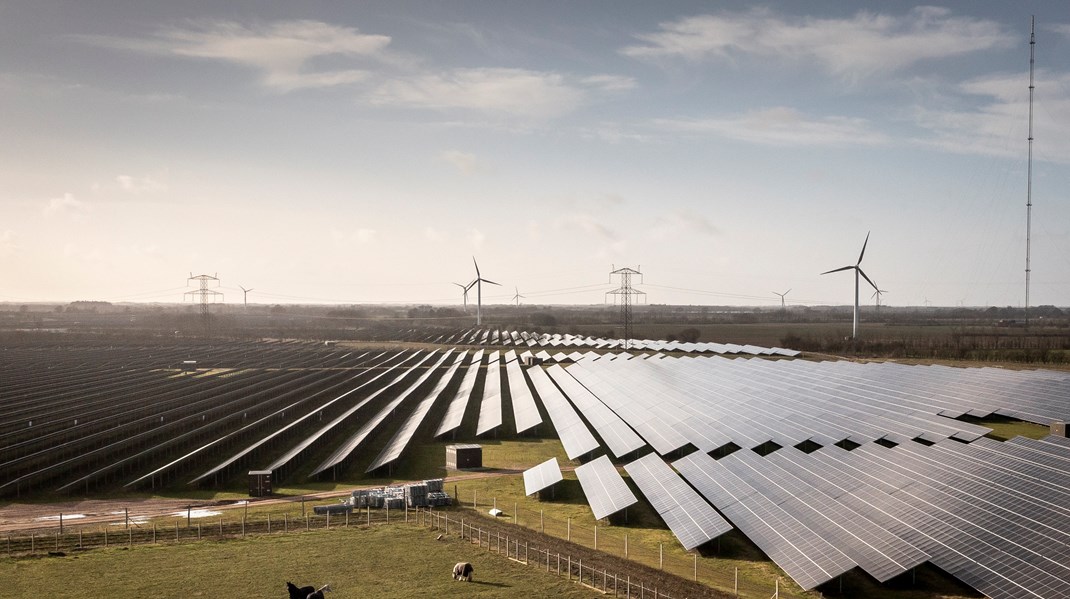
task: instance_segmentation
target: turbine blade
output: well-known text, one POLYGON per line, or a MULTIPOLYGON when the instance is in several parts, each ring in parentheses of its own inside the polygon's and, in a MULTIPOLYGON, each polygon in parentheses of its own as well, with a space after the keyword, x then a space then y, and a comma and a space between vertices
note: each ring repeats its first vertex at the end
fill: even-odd
POLYGON ((875 290, 879 290, 879 289, 875 283, 859 268, 857 268, 858 272, 875 290))
POLYGON ((480 273, 478 266, 478 264, 473 255, 473 261, 477 275, 477 279, 481 276, 480 273))
POLYGON ((790 293, 791 289, 790 289, 783 293, 784 297, 785 296, 790 293))
POLYGON ((501 284, 488 280, 484 279, 480 279, 484 282, 495 285, 500 286, 501 286, 501 284))
POLYGON ((821 275, 848 270, 858 268, 855 266, 846 266, 844 267, 828 271, 821 273, 821 275))
POLYGON ((862 249, 857 263, 856 264, 856 265, 860 264, 863 258, 866 247, 868 243, 868 239, 870 235, 870 232, 867 232, 867 235, 862 249))

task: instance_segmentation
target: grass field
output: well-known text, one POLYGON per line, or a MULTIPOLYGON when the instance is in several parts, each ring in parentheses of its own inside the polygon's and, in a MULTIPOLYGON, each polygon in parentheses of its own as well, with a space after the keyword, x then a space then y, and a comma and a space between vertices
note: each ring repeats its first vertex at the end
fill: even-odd
POLYGON ((292 581, 300 586, 332 584, 332 598, 361 597, 391 598, 432 597, 594 597, 593 591, 541 571, 515 563, 451 537, 436 542, 437 533, 405 525, 392 525, 213 542, 97 550, 62 557, 0 558, 0 580, 4 580, 4 597, 17 598, 55 597, 94 599, 104 597, 286 597, 285 582, 292 581), (475 567, 475 583, 467 584, 452 581, 449 572, 457 561, 471 561, 475 567))

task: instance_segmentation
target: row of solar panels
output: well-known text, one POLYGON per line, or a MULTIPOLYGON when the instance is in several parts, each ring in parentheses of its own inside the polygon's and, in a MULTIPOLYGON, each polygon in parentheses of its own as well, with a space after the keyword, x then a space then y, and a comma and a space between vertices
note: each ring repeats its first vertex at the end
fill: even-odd
MULTIPOLYGON (((631 478, 685 547, 694 547, 728 530, 723 515, 750 538, 804 588, 813 588, 857 566, 884 582, 928 560, 991 597, 1070 597, 1070 440, 1054 438, 1037 441, 1019 438, 1005 444, 980 437, 989 429, 950 419, 947 415, 1021 414, 1041 422, 1053 415, 1070 416, 1070 374, 876 364, 711 359, 596 360, 582 359, 565 369, 555 365, 545 371, 556 380, 573 380, 560 386, 604 440, 614 438, 621 423, 662 455, 692 446, 700 449, 668 465, 653 452, 624 466, 631 478), (717 461, 707 453, 730 443, 742 448, 767 448, 770 441, 784 447, 763 457, 753 451, 736 451, 717 461), (806 441, 823 447, 809 454, 793 447, 806 441), (835 445, 845 439, 859 444, 853 452, 835 445)), ((606 515, 610 494, 593 483, 582 485, 596 514, 606 515)))
POLYGON ((767 348, 751 345, 726 344, 711 342, 688 342, 657 340, 611 339, 565 334, 551 334, 517 331, 475 328, 456 333, 430 336, 425 339, 427 342, 448 345, 468 345, 517 346, 547 348, 582 348, 606 350, 623 350, 694 353, 710 353, 732 355, 776 356, 793 357, 799 355, 798 351, 781 348, 767 348))

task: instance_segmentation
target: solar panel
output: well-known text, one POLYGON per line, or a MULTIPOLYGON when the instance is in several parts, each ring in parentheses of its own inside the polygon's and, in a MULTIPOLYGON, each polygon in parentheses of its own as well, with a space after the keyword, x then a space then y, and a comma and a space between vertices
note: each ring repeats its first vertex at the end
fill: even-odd
POLYGON ((507 357, 506 370, 516 428, 516 432, 520 433, 529 430, 543 422, 534 398, 527 384, 525 376, 518 359, 515 359, 515 353, 511 350, 506 355, 512 354, 514 359, 510 360, 507 357))
POLYGON ((544 406, 569 458, 575 459, 598 448, 599 444, 572 406, 555 385, 543 369, 539 367, 534 367, 527 370, 527 374, 544 406))
POLYGON ((645 446, 645 442, 615 413, 604 404, 589 390, 577 381, 561 365, 554 365, 544 371, 554 380, 572 403, 583 415, 616 457, 621 457, 645 446))
POLYGON ((493 351, 489 357, 483 387, 483 392, 477 424, 477 435, 481 435, 500 426, 502 422, 501 376, 499 362, 499 351, 493 351))
POLYGON ((531 495, 549 487, 554 484, 563 480, 563 478, 556 456, 523 472, 525 487, 525 495, 531 495))
POLYGON ((591 508, 595 519, 600 520, 620 511, 638 502, 636 498, 615 467, 607 456, 600 457, 576 468, 575 472, 591 508))
POLYGON ((448 407, 443 419, 435 433, 436 437, 456 429, 461 425, 466 409, 474 390, 476 378, 479 372, 484 351, 480 349, 474 355, 471 363, 467 368, 464 376, 448 407))
POLYGON ((717 514, 715 510, 655 454, 651 453, 624 466, 629 475, 655 510, 661 516, 685 549, 690 550, 731 530, 732 526, 717 514))
POLYGON ((857 565, 854 561, 773 500, 757 491, 742 478, 727 468, 723 462, 733 461, 733 456, 728 456, 719 462, 699 451, 675 462, 674 466, 707 498, 723 501, 728 496, 728 502, 715 504, 726 516, 803 588, 809 590, 842 574, 857 565))
POLYGON ((467 351, 461 351, 457 356, 446 372, 441 376, 433 389, 428 392, 424 398, 409 415, 391 439, 384 447, 365 472, 370 472, 399 458, 428 413, 434 404, 452 380, 467 355, 467 351))
MULTIPOLYGON (((310 476, 314 476, 343 462, 378 426, 384 420, 406 399, 421 385, 436 372, 437 368, 449 357, 453 350, 451 349, 446 352, 415 381, 401 393, 384 407, 373 417, 365 422, 358 431, 348 438, 325 460, 311 472, 310 476)), ((428 355, 429 359, 434 353, 428 355)))

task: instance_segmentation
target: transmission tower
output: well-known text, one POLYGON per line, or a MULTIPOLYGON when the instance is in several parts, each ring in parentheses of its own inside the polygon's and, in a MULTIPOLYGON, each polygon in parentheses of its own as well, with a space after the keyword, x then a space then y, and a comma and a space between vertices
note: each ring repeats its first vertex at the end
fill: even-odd
POLYGON ((184 297, 189 296, 196 301, 199 297, 200 307, 200 312, 202 324, 207 328, 209 320, 209 304, 222 299, 224 293, 209 289, 209 283, 214 280, 217 287, 219 279, 216 276, 203 274, 195 276, 191 272, 186 285, 191 281, 196 281, 200 284, 198 289, 185 292, 184 297))
POLYGON ((624 330, 624 350, 629 349, 632 332, 632 322, 631 307, 634 299, 641 300, 646 294, 642 291, 632 288, 632 275, 639 275, 642 282, 642 274, 638 269, 625 267, 611 271, 611 281, 613 275, 619 275, 621 286, 617 289, 605 293, 607 296, 612 295, 615 302, 620 301, 621 318, 624 330))

